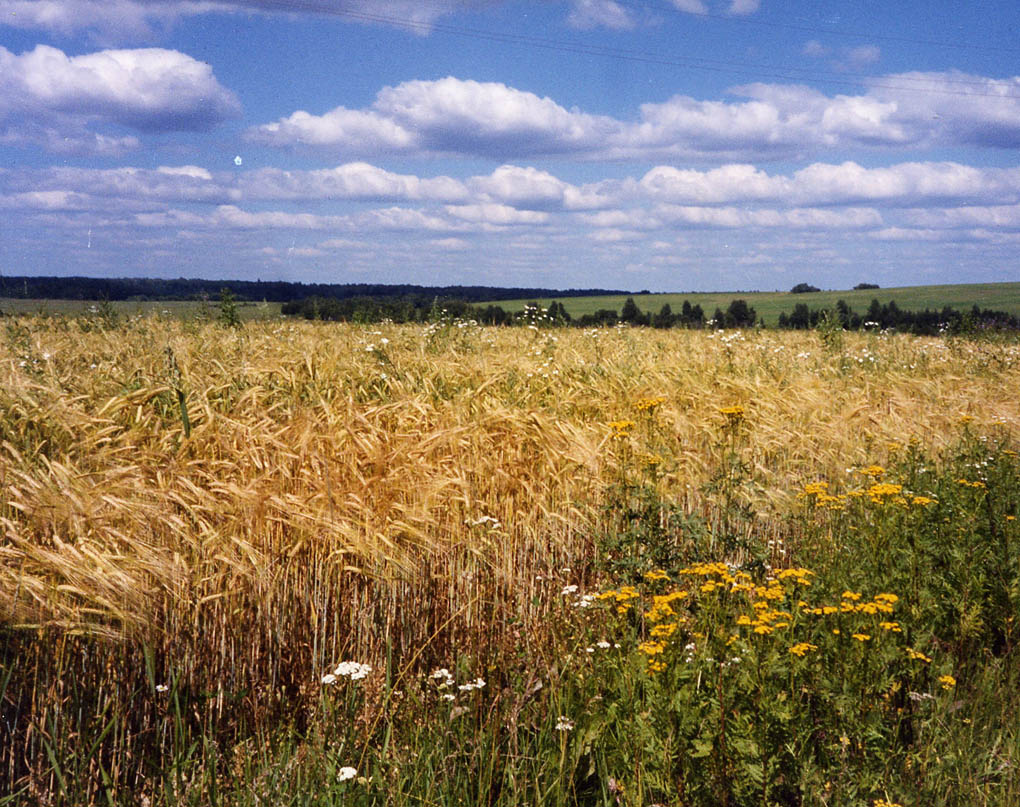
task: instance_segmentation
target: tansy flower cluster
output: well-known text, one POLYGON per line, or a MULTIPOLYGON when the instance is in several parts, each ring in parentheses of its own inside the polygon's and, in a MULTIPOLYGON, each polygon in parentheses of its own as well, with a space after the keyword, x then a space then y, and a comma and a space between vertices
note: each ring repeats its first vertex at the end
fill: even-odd
POLYGON ((624 586, 617 590, 609 590, 596 596, 598 600, 614 599, 616 603, 616 609, 617 613, 622 614, 626 613, 631 607, 630 601, 640 596, 639 592, 632 586, 624 586))
POLYGON ((646 398, 642 398, 637 401, 634 408, 637 412, 642 413, 653 414, 658 407, 665 402, 665 397, 648 397, 646 398))
POLYGON ((870 503, 876 505, 894 504, 903 507, 915 506, 924 507, 935 502, 934 498, 922 495, 916 495, 904 490, 901 484, 877 481, 886 473, 881 466, 873 465, 858 472, 873 479, 873 483, 865 489, 855 489, 842 494, 834 495, 829 492, 829 484, 824 481, 806 483, 798 494, 798 499, 806 500, 811 507, 839 511, 845 510, 848 499, 860 499, 867 498, 870 503))
POLYGON ((719 413, 723 415, 726 419, 726 427, 736 427, 743 421, 745 414, 745 408, 741 405, 735 405, 733 406, 723 407, 718 409, 719 413))
POLYGON ((901 494, 903 489, 902 485, 893 483, 875 483, 868 488, 865 492, 872 504, 883 504, 891 500, 897 503, 906 503, 906 500, 902 498, 901 494))
POLYGON ((816 508, 827 508, 831 510, 843 510, 847 499, 846 495, 833 495, 828 492, 828 482, 820 481, 806 484, 803 489, 797 496, 801 499, 809 499, 816 508))
MULTIPOLYGON (((716 653, 705 656, 708 662, 723 648, 739 643, 736 654, 726 651, 727 664, 739 662, 740 653, 749 651, 748 641, 779 640, 790 655, 803 659, 820 651, 824 634, 843 635, 859 645, 873 645, 884 637, 904 633, 900 623, 892 618, 899 596, 890 592, 881 592, 868 599, 861 591, 844 590, 836 602, 809 602, 796 596, 796 591, 810 589, 815 572, 799 566, 775 571, 759 583, 747 572, 722 562, 701 562, 677 570, 676 576, 687 581, 683 586, 671 586, 672 576, 661 568, 644 573, 646 591, 630 585, 602 592, 595 599, 613 605, 617 614, 632 614, 635 605, 646 604, 636 624, 643 635, 636 645, 649 673, 663 672, 674 660, 693 661, 696 640, 698 648, 716 646, 716 653), (812 617, 835 617, 842 621, 826 626, 813 622, 812 617), (843 621, 852 618, 851 626, 843 621)), ((920 651, 905 647, 909 659, 930 663, 931 659, 920 651)), ((939 680, 943 687, 951 686, 948 678, 939 680)))
POLYGON ((636 425, 634 421, 626 420, 619 420, 608 423, 611 430, 611 437, 616 438, 623 438, 628 436, 632 428, 636 425))

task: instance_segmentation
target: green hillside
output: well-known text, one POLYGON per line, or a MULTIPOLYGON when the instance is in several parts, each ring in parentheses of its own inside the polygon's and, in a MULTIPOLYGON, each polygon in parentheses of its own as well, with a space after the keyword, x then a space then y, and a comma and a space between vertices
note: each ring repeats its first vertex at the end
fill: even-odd
MULTIPOLYGON (((781 313, 790 313, 796 304, 803 303, 813 309, 833 307, 840 298, 856 311, 863 313, 875 298, 884 304, 894 301, 900 308, 909 310, 940 309, 946 306, 961 310, 974 306, 1003 311, 1020 317, 1020 282, 1003 283, 919 286, 861 290, 824 291, 800 294, 785 292, 741 292, 633 295, 635 302, 642 311, 657 313, 667 302, 676 313, 687 299, 692 305, 700 304, 708 318, 718 308, 725 309, 733 299, 745 299, 769 325, 775 325, 781 313)), ((556 299, 575 317, 601 309, 621 309, 627 296, 600 296, 596 297, 553 298, 537 300, 544 306, 556 299)), ((528 300, 513 300, 496 303, 509 311, 522 310, 528 300)))

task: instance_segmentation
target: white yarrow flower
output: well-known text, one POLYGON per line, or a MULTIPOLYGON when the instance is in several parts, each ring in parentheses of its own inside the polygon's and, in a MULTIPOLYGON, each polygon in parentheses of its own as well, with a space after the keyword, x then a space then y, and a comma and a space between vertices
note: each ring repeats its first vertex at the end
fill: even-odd
POLYGON ((338 781, 346 781, 352 779, 357 776, 357 770, 353 767, 346 766, 340 768, 337 774, 338 781))
POLYGON ((352 661, 343 661, 333 671, 333 675, 337 677, 348 677, 352 680, 359 680, 368 676, 372 670, 372 666, 352 661))
POLYGON ((572 731, 576 723, 567 717, 561 715, 558 719, 555 729, 558 731, 572 731))

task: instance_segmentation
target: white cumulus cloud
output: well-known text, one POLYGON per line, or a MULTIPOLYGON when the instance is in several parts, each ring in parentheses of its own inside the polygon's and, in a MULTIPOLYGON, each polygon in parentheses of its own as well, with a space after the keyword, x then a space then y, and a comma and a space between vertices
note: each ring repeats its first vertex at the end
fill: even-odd
POLYGON ((138 139, 95 131, 93 127, 114 124, 141 132, 207 130, 241 112, 236 96, 217 82, 210 66, 177 51, 155 48, 132 50, 107 50, 71 57, 55 47, 40 45, 20 56, 0 46, 0 123, 5 141, 15 145, 34 144, 57 151, 82 151, 94 153, 117 153, 138 146, 138 139))
POLYGON ((480 82, 449 77, 434 81, 411 81, 381 90, 370 110, 351 110, 340 107, 318 116, 301 110, 279 121, 252 128, 247 135, 254 141, 276 146, 299 145, 322 147, 336 152, 369 155, 404 153, 500 154, 509 157, 526 155, 586 151, 593 149, 599 137, 620 129, 620 124, 608 118, 567 110, 550 99, 494 82, 480 82))
POLYGON ((600 27, 617 30, 629 29, 634 27, 634 21, 630 12, 613 0, 573 0, 573 5, 567 20, 571 26, 582 30, 600 27))
POLYGON ((341 164, 333 168, 308 171, 288 171, 272 168, 260 169, 241 176, 240 186, 247 197, 255 199, 345 199, 371 201, 434 200, 439 201, 465 201, 469 193, 462 182, 449 177, 421 178, 413 175, 397 174, 363 162, 341 164))

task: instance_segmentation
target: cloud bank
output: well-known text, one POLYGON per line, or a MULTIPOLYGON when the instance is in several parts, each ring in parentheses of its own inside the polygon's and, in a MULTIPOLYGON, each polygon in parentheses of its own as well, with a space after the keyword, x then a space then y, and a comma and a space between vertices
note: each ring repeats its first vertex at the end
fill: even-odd
MULTIPOLYGON (((497 4, 500 0, 444 0, 440 2, 423 2, 419 0, 305 0, 299 4, 286 0, 102 0, 0 0, 0 20, 3 24, 24 29, 49 31, 65 36, 88 33, 107 41, 149 39, 183 18, 216 13, 237 13, 269 15, 328 15, 356 23, 397 27, 427 36, 437 21, 460 12, 482 9, 497 4)), ((634 10, 613 0, 568 0, 567 25, 580 29, 605 28, 615 30, 631 29, 635 26, 634 10)), ((714 12, 737 16, 753 14, 758 10, 761 0, 729 0, 708 6, 701 0, 670 0, 675 11, 698 15, 714 12)))
POLYGON ((300 109, 287 117, 251 128, 247 136, 254 142, 274 147, 315 149, 326 153, 367 159, 387 155, 484 157, 489 159, 563 157, 581 160, 628 160, 755 161, 802 158, 830 149, 925 148, 941 146, 976 146, 1007 149, 1020 147, 1020 77, 996 79, 953 72, 931 73, 912 72, 872 79, 865 93, 828 95, 805 86, 756 83, 732 88, 733 100, 700 100, 684 95, 640 106, 637 120, 624 120, 567 108, 552 99, 496 82, 479 82, 451 77, 430 81, 411 81, 380 89, 372 106, 358 110, 340 106, 319 115, 300 109))

